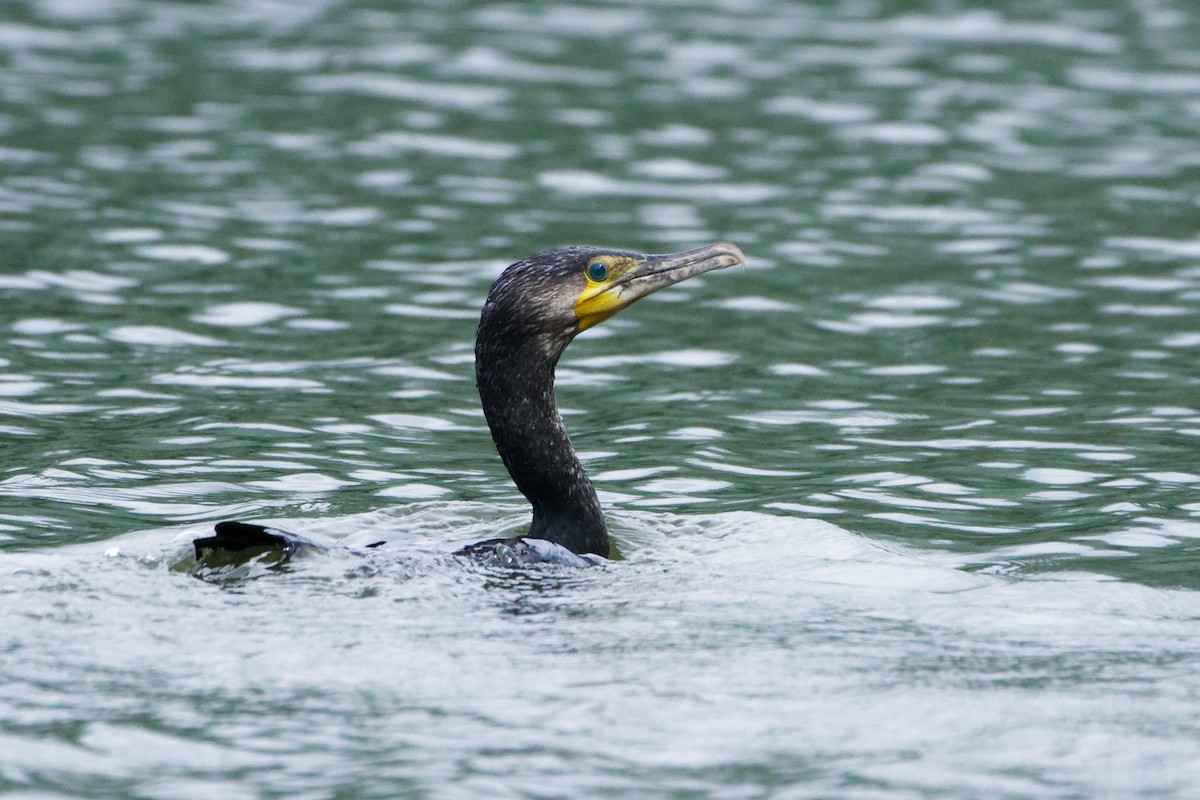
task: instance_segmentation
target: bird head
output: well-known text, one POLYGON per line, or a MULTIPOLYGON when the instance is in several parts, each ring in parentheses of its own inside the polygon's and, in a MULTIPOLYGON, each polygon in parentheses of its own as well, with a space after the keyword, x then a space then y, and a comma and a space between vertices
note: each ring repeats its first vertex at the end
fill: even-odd
POLYGON ((611 317, 640 298, 660 289, 708 271, 745 263, 745 257, 737 246, 727 243, 716 243, 684 252, 655 255, 590 247, 568 247, 543 252, 517 262, 506 269, 492 287, 484 308, 481 329, 489 323, 509 328, 509 332, 538 338, 559 353, 575 335, 611 317))

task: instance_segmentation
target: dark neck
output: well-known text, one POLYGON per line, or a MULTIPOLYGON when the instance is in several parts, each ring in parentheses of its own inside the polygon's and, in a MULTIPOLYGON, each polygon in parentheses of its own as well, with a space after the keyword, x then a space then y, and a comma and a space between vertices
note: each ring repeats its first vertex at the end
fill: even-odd
POLYGON ((476 342, 476 378, 484 412, 499 454, 517 487, 533 506, 533 519, 528 536, 552 541, 576 552, 609 556, 609 542, 597 495, 574 450, 557 407, 554 394, 554 370, 562 348, 532 336, 488 335, 486 317, 476 342))

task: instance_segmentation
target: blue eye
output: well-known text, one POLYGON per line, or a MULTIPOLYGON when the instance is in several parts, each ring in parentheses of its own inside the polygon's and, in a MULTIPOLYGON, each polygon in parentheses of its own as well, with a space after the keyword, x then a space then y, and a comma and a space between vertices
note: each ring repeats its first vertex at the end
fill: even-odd
POLYGON ((608 274, 608 268, 602 261, 597 261, 590 264, 587 269, 587 275, 590 280, 597 282, 605 280, 608 274))

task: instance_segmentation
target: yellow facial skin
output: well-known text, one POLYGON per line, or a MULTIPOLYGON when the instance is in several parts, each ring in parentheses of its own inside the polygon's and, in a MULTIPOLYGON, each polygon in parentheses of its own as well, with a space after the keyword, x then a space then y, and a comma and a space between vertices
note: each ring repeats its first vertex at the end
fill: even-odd
POLYGON ((588 263, 602 262, 607 268, 607 275, 602 281, 595 281, 588 275, 586 285, 575 304, 574 309, 579 321, 578 330, 583 331, 608 319, 638 298, 641 293, 626 293, 623 286, 619 285, 619 280, 643 261, 623 256, 599 256, 588 263))
POLYGON ((656 255, 624 254, 600 254, 590 260, 584 270, 586 284, 574 304, 578 331, 583 331, 609 318, 638 299, 663 288, 709 271, 739 264, 745 266, 745 256, 737 246, 726 242, 719 242, 682 252, 656 255))

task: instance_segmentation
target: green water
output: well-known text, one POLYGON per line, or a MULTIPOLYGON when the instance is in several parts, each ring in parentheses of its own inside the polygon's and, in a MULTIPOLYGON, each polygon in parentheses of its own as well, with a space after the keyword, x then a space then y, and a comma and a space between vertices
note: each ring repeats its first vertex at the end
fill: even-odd
POLYGON ((1198 594, 1200 383, 1200 12, 1181 0, 1110 2, 574 3, 43 0, 0 7, 0 751, 0 797, 1189 797, 1200 779, 1198 594), (558 397, 626 561, 599 570, 511 575, 439 556, 460 543, 520 528, 527 514, 492 447, 473 386, 473 333, 489 283, 515 258, 572 242, 664 253, 720 240, 741 245, 750 266, 705 276, 650 298, 575 341, 559 367, 558 397), (213 584, 172 569, 193 536, 226 518, 267 519, 330 540, 368 530, 413 545, 386 553, 328 555, 252 580, 213 584))

